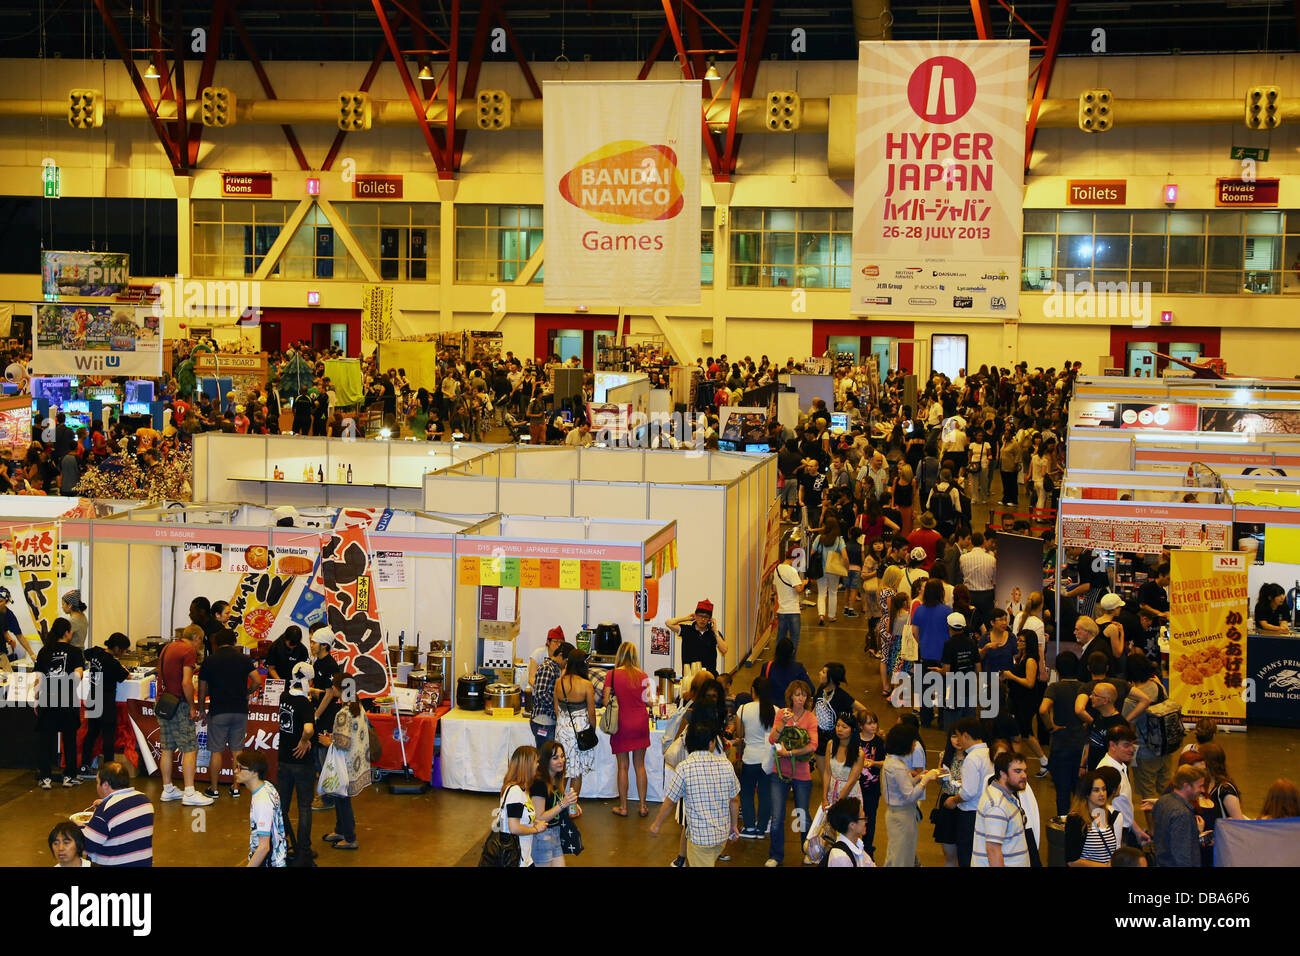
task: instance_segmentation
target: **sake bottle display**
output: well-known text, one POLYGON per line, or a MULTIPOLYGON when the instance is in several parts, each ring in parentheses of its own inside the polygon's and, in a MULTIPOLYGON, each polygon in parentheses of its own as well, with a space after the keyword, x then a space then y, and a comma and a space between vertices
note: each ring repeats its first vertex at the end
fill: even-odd
POLYGON ((352 466, 348 463, 346 474, 346 483, 351 484, 353 480, 352 466))
POLYGON ((323 465, 318 465, 317 474, 317 481, 324 484, 325 478, 323 469, 323 465))
POLYGON ((309 482, 313 480, 312 472, 309 464, 304 464, 303 480, 309 482))

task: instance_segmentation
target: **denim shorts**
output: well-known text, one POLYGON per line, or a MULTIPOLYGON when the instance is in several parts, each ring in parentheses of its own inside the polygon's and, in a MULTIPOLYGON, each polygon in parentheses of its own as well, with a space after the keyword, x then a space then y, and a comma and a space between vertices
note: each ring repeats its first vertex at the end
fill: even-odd
POLYGON ((854 591, 860 587, 861 581, 861 572, 857 570, 851 570, 848 575, 845 586, 847 590, 854 591))
POLYGON ((532 858, 535 865, 543 866, 564 855, 561 848, 559 827, 555 826, 533 836, 532 847, 532 858))
POLYGON ((242 713, 223 713, 209 716, 207 724, 207 750, 213 754, 221 754, 228 745, 233 753, 242 750, 246 740, 247 715, 242 713))

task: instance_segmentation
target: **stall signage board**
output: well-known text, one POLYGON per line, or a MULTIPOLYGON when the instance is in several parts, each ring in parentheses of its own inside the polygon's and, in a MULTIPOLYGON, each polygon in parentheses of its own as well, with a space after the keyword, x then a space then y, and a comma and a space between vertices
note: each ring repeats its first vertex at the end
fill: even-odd
POLYGON ((1028 40, 859 42, 855 175, 850 313, 858 315, 1004 318, 1018 315, 1022 250, 1025 110, 1022 102, 1030 68, 1028 40))
POLYGON ((353 181, 353 198, 382 199, 399 199, 403 197, 403 175, 396 175, 358 174, 353 181))
POLYGON ((53 250, 42 253, 42 295, 48 299, 63 296, 94 297, 112 297, 120 294, 129 286, 129 255, 125 253, 59 251, 53 250))
POLYGON ((14 560, 19 572, 24 598, 41 633, 42 643, 60 613, 57 595, 58 561, 60 529, 57 523, 33 526, 12 532, 14 560))
POLYGON ((267 357, 263 355, 229 354, 214 354, 203 352, 194 357, 194 368, 197 373, 220 373, 224 374, 239 373, 246 374, 253 373, 260 374, 264 379, 267 373, 267 357))
POLYGON ((1213 553, 1175 550, 1171 555, 1170 610, 1170 697, 1181 704, 1184 719, 1208 717, 1221 724, 1244 724, 1246 715, 1245 682, 1247 671, 1248 557, 1244 552, 1213 553))
POLYGON ((1126 204, 1127 180, 1068 180, 1067 205, 1112 206, 1122 206, 1126 204))
POLYGON ((461 556, 458 565, 458 583, 468 585, 574 590, 639 591, 643 581, 643 570, 640 562, 569 559, 521 558, 461 556))
POLYGON ((1262 179, 1250 180, 1218 178, 1216 184, 1216 206, 1223 207, 1249 206, 1254 207, 1276 207, 1279 203, 1279 179, 1262 179))
POLYGON ((377 586, 382 589, 394 589, 406 587, 406 580, 404 556, 403 552, 395 551, 376 551, 374 555, 376 578, 377 586))
POLYGON ((1178 520, 1149 520, 1061 517, 1061 545, 1068 548, 1092 548, 1144 554, 1159 554, 1165 546, 1186 549, 1220 551, 1229 548, 1231 523, 1178 520))
POLYGON ((270 197, 272 193, 272 174, 268 172, 222 172, 222 196, 233 196, 270 197))
POLYGON ((1295 726, 1300 723, 1300 651, 1294 638, 1274 635, 1252 635, 1249 640, 1249 673, 1246 713, 1251 723, 1295 726))

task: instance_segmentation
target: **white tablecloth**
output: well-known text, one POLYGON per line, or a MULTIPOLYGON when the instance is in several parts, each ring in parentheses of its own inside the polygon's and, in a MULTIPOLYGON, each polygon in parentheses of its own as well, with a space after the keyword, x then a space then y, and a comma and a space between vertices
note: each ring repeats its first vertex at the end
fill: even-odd
MULTIPOLYGON (((441 737, 440 763, 443 788, 497 793, 499 789, 511 754, 518 746, 535 746, 535 741, 526 718, 495 718, 480 712, 455 708, 441 718, 439 726, 441 737)), ((593 771, 583 777, 581 796, 585 798, 617 798, 617 763, 611 751, 609 737, 598 729, 597 755, 593 771)), ((645 756, 648 785, 647 800, 660 803, 665 784, 662 749, 662 730, 651 730, 651 742, 645 756)), ((638 801, 635 768, 629 763, 629 801, 638 801)))

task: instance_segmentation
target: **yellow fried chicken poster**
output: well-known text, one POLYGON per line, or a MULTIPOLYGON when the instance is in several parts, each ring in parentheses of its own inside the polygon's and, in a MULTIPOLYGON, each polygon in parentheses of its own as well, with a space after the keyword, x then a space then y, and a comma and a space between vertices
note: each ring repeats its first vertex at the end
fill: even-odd
POLYGON ((1209 717, 1221 724, 1245 724, 1244 676, 1246 672, 1246 634, 1248 609, 1247 554, 1237 552, 1178 551, 1171 553, 1170 614, 1170 642, 1169 653, 1171 698, 1180 703, 1185 720, 1209 717))

